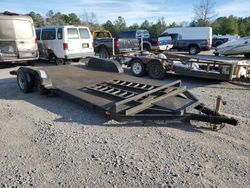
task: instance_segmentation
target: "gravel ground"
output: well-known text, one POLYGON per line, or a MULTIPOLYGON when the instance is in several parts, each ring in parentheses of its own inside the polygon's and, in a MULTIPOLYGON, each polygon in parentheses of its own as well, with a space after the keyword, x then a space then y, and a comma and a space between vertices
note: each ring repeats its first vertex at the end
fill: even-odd
POLYGON ((124 125, 110 125, 110 120, 62 97, 47 97, 38 93, 24 94, 20 92, 17 86, 15 77, 9 75, 9 71, 17 68, 0 69, 0 187, 186 187, 223 187, 228 188, 249 187, 250 183, 250 100, 250 86, 174 76, 171 76, 162 82, 179 79, 203 102, 213 108, 216 96, 220 95, 229 103, 221 110, 239 117, 240 124, 236 127, 228 125, 217 133, 207 129, 208 124, 192 121, 192 125, 181 123, 173 123, 160 126, 153 124, 142 126, 136 124, 124 125))

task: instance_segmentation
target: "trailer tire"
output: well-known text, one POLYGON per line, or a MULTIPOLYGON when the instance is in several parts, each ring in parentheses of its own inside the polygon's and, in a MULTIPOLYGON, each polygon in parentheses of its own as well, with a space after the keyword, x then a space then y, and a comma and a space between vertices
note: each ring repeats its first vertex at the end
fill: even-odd
POLYGON ((165 77, 166 71, 166 70, 162 63, 158 61, 152 61, 148 63, 147 68, 148 72, 150 77, 156 79, 163 79, 165 77))
POLYGON ((141 77, 144 76, 145 72, 145 67, 144 63, 140 60, 139 59, 135 59, 131 61, 131 70, 133 75, 137 77, 141 77))
POLYGON ((198 46, 194 45, 191 45, 189 48, 189 54, 191 55, 195 55, 199 53, 199 49, 198 46))
POLYGON ((28 93, 32 92, 33 87, 34 85, 34 81, 32 76, 31 78, 31 75, 27 72, 26 72, 22 69, 18 69, 17 74, 17 82, 19 87, 21 91, 25 93, 28 93))
POLYGON ((108 50, 104 47, 103 47, 101 48, 100 48, 99 52, 99 56, 100 58, 109 59, 110 57, 108 50))

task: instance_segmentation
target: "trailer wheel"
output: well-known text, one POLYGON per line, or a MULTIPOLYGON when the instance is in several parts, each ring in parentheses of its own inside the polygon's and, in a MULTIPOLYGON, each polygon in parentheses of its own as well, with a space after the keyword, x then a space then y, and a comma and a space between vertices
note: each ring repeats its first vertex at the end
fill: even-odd
POLYGON ((100 58, 109 59, 110 57, 110 56, 107 49, 103 47, 99 50, 99 56, 100 58))
POLYGON ((199 53, 199 48, 195 45, 191 45, 189 48, 189 54, 191 55, 195 55, 199 53))
POLYGON ((157 61, 153 61, 149 62, 147 66, 149 75, 151 78, 158 79, 163 79, 165 77, 166 71, 166 70, 162 63, 157 61))
POLYGON ((22 92, 23 91, 24 93, 28 93, 32 92, 32 91, 34 84, 34 80, 31 79, 33 79, 30 75, 30 74, 26 72, 21 69, 18 69, 17 74, 17 81, 18 85, 22 92))
POLYGON ((132 59, 131 66, 131 70, 133 75, 139 77, 143 76, 145 73, 145 66, 142 61, 141 61, 138 59, 134 59, 133 61, 132 59))

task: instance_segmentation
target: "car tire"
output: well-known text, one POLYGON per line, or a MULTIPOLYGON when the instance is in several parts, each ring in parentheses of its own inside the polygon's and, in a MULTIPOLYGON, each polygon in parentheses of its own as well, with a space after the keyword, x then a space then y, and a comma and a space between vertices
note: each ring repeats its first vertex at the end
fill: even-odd
POLYGON ((145 66, 143 62, 138 59, 134 59, 136 60, 132 60, 131 65, 131 70, 133 75, 137 77, 141 77, 144 76, 145 72, 145 66))
POLYGON ((151 49, 149 45, 148 44, 144 44, 143 46, 143 50, 146 51, 151 51, 151 49))
POLYGON ((110 56, 107 49, 105 48, 101 48, 99 51, 99 57, 105 59, 109 59, 110 57, 110 56))
POLYGON ((166 70, 162 63, 158 61, 152 61, 148 63, 147 67, 148 73, 151 78, 158 79, 162 79, 164 78, 166 74, 166 70))
POLYGON ((19 87, 21 91, 25 93, 29 93, 32 92, 33 87, 34 85, 34 81, 32 77, 31 77, 29 73, 26 72, 21 69, 18 69, 17 74, 17 82, 19 87))
POLYGON ((250 53, 246 53, 248 54, 244 54, 244 57, 250 59, 250 53))
POLYGON ((65 60, 61 58, 56 58, 55 61, 56 65, 64 65, 65 64, 65 60))
POLYGON ((56 61, 56 55, 55 57, 54 53, 50 52, 52 53, 49 53, 49 58, 48 56, 49 63, 55 63, 56 61))
POLYGON ((29 66, 34 66, 35 65, 35 61, 31 60, 32 61, 28 61, 25 63, 29 66))
POLYGON ((218 57, 220 55, 218 54, 220 53, 216 52, 213 54, 218 57))
POLYGON ((193 45, 192 44, 189 48, 189 54, 191 55, 195 55, 199 53, 199 48, 197 46, 193 45))

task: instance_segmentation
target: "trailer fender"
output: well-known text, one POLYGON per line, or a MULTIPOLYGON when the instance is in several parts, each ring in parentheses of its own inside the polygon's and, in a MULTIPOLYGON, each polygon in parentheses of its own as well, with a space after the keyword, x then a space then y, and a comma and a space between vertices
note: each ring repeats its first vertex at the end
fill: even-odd
POLYGON ((29 68, 24 67, 20 67, 22 68, 19 68, 17 72, 20 71, 24 72, 25 74, 29 75, 28 77, 33 84, 31 85, 40 87, 42 86, 43 88, 50 89, 55 89, 55 88, 52 83, 52 82, 47 73, 43 70, 37 70, 29 68))
POLYGON ((121 64, 117 61, 108 59, 99 58, 95 57, 91 57, 86 65, 92 69, 96 70, 100 70, 110 72, 114 72, 123 73, 123 69, 121 64))
POLYGON ((40 87, 41 90, 41 87, 47 89, 51 90, 52 89, 56 89, 53 85, 51 80, 48 75, 44 70, 38 70, 36 71, 35 71, 37 75, 38 76, 35 76, 39 78, 38 82, 38 86, 40 87))

